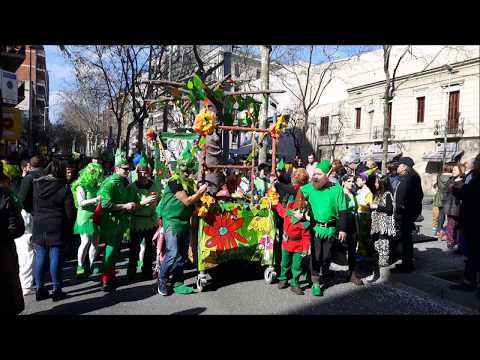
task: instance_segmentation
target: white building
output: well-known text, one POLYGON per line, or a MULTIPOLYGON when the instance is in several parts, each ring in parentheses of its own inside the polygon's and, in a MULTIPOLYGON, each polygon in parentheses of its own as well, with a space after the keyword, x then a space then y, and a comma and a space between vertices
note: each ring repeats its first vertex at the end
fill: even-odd
MULTIPOLYGON (((439 46, 414 46, 412 52, 415 56, 407 54, 398 67, 396 81, 399 86, 390 106, 391 136, 389 143, 389 158, 399 154, 412 157, 416 162, 415 168, 422 176, 425 194, 431 194, 435 174, 430 174, 441 164, 445 124, 447 127, 447 161, 469 159, 480 152, 480 114, 479 109, 480 91, 480 55, 478 46, 447 47, 439 46)), ((319 156, 330 158, 373 158, 381 162, 384 117, 383 113, 385 77, 383 69, 383 50, 363 54, 359 59, 351 59, 340 64, 335 72, 334 80, 330 83, 323 96, 318 107, 313 110, 309 120, 309 126, 306 135, 309 143, 319 156)), ((392 71, 396 64, 396 60, 405 47, 397 46, 392 49, 391 63, 392 71)))

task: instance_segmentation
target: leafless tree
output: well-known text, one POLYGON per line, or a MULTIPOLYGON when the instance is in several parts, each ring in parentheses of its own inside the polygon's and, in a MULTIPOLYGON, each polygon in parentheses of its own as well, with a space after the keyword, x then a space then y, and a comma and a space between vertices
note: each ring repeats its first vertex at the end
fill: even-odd
POLYGON ((300 113, 302 117, 303 127, 304 132, 308 129, 308 119, 310 114, 318 105, 323 93, 332 80, 335 67, 335 60, 338 47, 322 46, 290 46, 278 52, 277 62, 280 66, 280 70, 275 74, 280 80, 283 85, 290 92, 300 105, 300 113), (316 64, 315 60, 319 55, 323 58, 322 64, 316 64))

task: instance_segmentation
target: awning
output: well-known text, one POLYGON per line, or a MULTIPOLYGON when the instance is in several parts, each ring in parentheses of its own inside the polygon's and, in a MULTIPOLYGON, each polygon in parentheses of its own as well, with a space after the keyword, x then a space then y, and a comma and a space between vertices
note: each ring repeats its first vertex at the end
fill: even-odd
MULTIPOLYGON (((436 151, 423 156, 423 160, 435 162, 443 162, 443 152, 441 151, 436 151)), ((449 162, 454 161, 458 161, 461 156, 463 153, 463 151, 454 151, 456 152, 447 151, 446 154, 446 161, 449 162)))
MULTIPOLYGON (((360 160, 363 161, 370 159, 372 159, 376 162, 382 162, 383 160, 383 153, 381 153, 375 152, 377 153, 372 153, 364 154, 360 155, 360 160)), ((391 161, 400 157, 401 157, 402 153, 388 153, 387 156, 387 161, 391 161)))

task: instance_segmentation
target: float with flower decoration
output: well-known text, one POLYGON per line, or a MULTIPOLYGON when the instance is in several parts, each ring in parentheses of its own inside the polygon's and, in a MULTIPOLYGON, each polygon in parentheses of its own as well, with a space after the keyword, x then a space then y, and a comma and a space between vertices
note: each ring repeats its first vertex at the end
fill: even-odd
MULTIPOLYGON (((276 238, 275 215, 272 209, 278 202, 278 195, 274 188, 269 189, 263 198, 254 195, 254 173, 257 148, 266 136, 272 136, 272 174, 275 174, 276 160, 276 147, 279 137, 286 125, 285 116, 278 116, 274 124, 266 129, 256 127, 261 103, 255 100, 252 95, 285 92, 281 90, 271 90, 230 92, 224 90, 240 84, 227 77, 208 86, 200 75, 196 74, 184 84, 175 84, 170 81, 143 81, 150 83, 174 88, 170 91, 171 99, 162 98, 161 102, 169 100, 187 117, 194 118, 192 129, 199 138, 190 145, 192 155, 198 159, 200 166, 198 177, 200 183, 209 183, 209 189, 197 206, 192 225, 198 225, 198 235, 189 255, 196 264, 199 272, 197 279, 197 289, 201 292, 207 283, 206 271, 220 264, 234 260, 244 260, 258 262, 267 267, 265 271, 265 281, 270 284, 275 276, 273 268, 274 263, 273 248, 276 238), (218 140, 224 132, 250 132, 253 138, 255 133, 261 134, 259 144, 253 144, 252 153, 244 164, 222 164, 223 154, 230 149, 223 149, 218 140), (229 174, 223 182, 215 182, 215 176, 226 170, 234 170, 244 174, 250 181, 248 190, 239 186, 241 179, 239 174, 229 174), (238 113, 244 114, 240 119, 238 113)), ((153 141, 162 142, 150 135, 153 141)))

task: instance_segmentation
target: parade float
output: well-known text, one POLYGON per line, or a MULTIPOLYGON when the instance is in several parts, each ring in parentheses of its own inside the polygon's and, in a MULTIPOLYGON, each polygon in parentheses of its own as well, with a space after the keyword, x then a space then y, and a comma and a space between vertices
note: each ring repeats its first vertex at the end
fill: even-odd
POLYGON ((203 290, 207 284, 207 271, 220 264, 235 260, 243 260, 257 262, 266 267, 264 275, 266 283, 271 283, 275 277, 273 248, 276 239, 275 215, 273 208, 278 202, 278 195, 274 188, 269 188, 260 197, 255 191, 255 179, 256 157, 264 139, 268 136, 272 137, 271 162, 272 176, 276 173, 276 149, 278 140, 286 125, 285 116, 278 116, 273 124, 267 129, 258 127, 258 117, 261 103, 255 100, 251 95, 284 92, 280 90, 266 90, 247 92, 231 92, 223 90, 239 84, 227 77, 208 86, 200 76, 196 74, 184 84, 166 81, 149 82, 169 89, 170 97, 164 97, 154 102, 172 101, 179 112, 187 118, 190 113, 194 120, 192 128, 195 133, 161 133, 157 137, 152 128, 148 130, 147 137, 161 148, 162 160, 174 165, 175 159, 179 157, 197 160, 199 165, 197 180, 208 185, 208 189, 197 206, 192 222, 192 229, 198 228, 191 245, 190 257, 197 267, 198 273, 196 284, 199 291, 203 290), (252 137, 252 153, 242 164, 223 164, 224 152, 230 150, 222 147, 221 140, 225 132, 249 132, 252 137), (185 142, 168 147, 163 140, 174 140, 175 136, 185 142), (172 148, 178 152, 175 157, 172 148))

